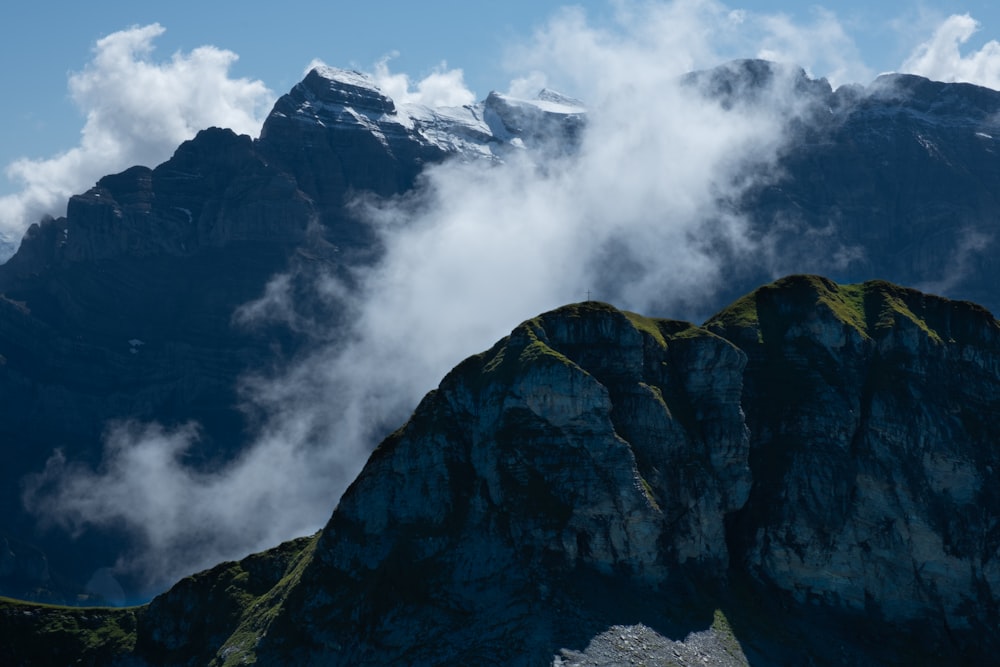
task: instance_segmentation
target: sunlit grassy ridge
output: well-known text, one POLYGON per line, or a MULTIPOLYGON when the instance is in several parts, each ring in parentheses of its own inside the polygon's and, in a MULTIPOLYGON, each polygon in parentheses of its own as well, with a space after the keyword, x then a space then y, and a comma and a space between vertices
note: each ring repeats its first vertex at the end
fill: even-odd
POLYGON ((710 319, 705 326, 712 329, 725 328, 762 329, 761 317, 767 315, 781 317, 784 313, 771 311, 771 294, 782 293, 783 308, 824 306, 838 320, 860 334, 863 339, 872 339, 900 324, 913 324, 936 344, 955 339, 951 310, 957 306, 991 320, 992 316, 983 308, 972 303, 950 301, 944 298, 926 294, 881 280, 868 281, 863 283, 840 285, 826 278, 809 275, 798 275, 784 278, 756 290, 742 297, 710 319))
POLYGON ((94 608, 45 605, 0 598, 0 664, 106 664, 133 653, 156 662, 163 658, 172 663, 225 665, 253 663, 256 644, 274 619, 280 614, 285 600, 298 581, 315 548, 319 535, 292 541, 237 562, 225 563, 181 581, 170 591, 147 605, 129 608, 94 608), (170 620, 170 625, 149 630, 164 613, 170 620))
MULTIPOLYGON (((601 315, 624 319, 638 332, 649 337, 661 347, 666 348, 670 339, 697 336, 714 335, 704 329, 688 322, 648 317, 637 313, 618 309, 612 305, 596 301, 588 301, 568 305, 527 321, 516 329, 513 335, 520 333, 528 336, 530 343, 520 354, 518 360, 521 365, 535 361, 546 355, 551 355, 567 363, 571 363, 562 353, 556 350, 547 343, 545 334, 546 320, 556 318, 563 321, 590 317, 601 315)), ((502 344, 510 339, 506 339, 487 353, 489 360, 484 368, 487 373, 492 373, 511 361, 504 353, 508 345, 502 344)))

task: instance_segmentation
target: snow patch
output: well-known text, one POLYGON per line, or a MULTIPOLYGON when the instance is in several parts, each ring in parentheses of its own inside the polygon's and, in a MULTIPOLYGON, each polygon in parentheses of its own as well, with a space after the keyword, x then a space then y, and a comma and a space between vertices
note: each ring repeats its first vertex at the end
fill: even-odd
POLYGON ((558 124, 558 117, 585 115, 586 109, 582 102, 548 89, 542 89, 534 100, 492 93, 488 99, 475 104, 460 106, 432 107, 413 102, 396 103, 385 94, 372 76, 361 72, 316 64, 312 71, 335 87, 353 88, 359 91, 370 91, 370 97, 385 100, 393 110, 390 114, 376 105, 367 108, 362 98, 369 98, 368 93, 345 91, 331 96, 309 89, 293 115, 298 121, 324 126, 369 132, 383 145, 389 147, 394 137, 410 134, 448 154, 460 154, 476 159, 500 159, 505 151, 524 147, 521 125, 531 126, 552 119, 558 124))
POLYGON ((356 87, 369 89, 381 93, 380 89, 373 78, 367 74, 353 70, 346 70, 325 65, 318 65, 313 68, 321 77, 332 82, 344 84, 356 87))

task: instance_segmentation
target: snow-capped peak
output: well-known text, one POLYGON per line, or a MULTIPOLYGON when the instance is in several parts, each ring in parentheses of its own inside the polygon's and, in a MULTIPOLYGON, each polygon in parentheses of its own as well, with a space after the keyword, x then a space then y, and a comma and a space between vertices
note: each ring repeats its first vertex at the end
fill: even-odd
POLYGON ((397 141, 414 141, 450 154, 497 159, 510 149, 545 141, 572 140, 585 115, 585 108, 581 102, 547 89, 542 90, 535 99, 521 99, 492 92, 484 102, 466 106, 433 108, 413 103, 395 103, 379 86, 375 77, 365 73, 318 64, 307 74, 306 78, 277 104, 273 114, 332 128, 367 130, 387 147, 397 141))
POLYGON ((586 113, 586 108, 584 103, 578 100, 549 89, 543 88, 538 94, 535 101, 540 105, 544 104, 553 106, 549 110, 554 113, 586 113))
POLYGON ((349 70, 323 65, 317 65, 312 69, 316 74, 332 83, 336 83, 361 88, 366 88, 382 93, 373 77, 365 73, 354 70, 349 70))

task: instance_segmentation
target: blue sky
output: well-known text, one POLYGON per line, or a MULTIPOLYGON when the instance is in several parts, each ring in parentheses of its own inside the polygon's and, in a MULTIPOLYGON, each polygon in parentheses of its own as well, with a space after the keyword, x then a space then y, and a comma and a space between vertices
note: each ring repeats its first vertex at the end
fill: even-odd
POLYGON ((969 15, 978 28, 970 37, 968 24, 940 35, 935 69, 924 60, 922 74, 946 79, 956 57, 964 60, 965 77, 1000 87, 1000 8, 995 3, 940 0, 889 3, 843 2, 825 7, 776 0, 721 3, 710 0, 683 0, 671 3, 591 0, 573 3, 538 0, 480 4, 429 0, 421 3, 355 3, 205 2, 139 3, 116 0, 88 4, 41 1, 7 6, 0 28, 0 80, 5 102, 0 108, 0 233, 10 238, 45 211, 60 216, 67 194, 85 189, 101 174, 117 171, 135 162, 156 163, 168 157, 173 147, 200 125, 230 123, 251 134, 273 99, 294 85, 312 60, 370 71, 387 56, 390 71, 407 74, 413 84, 433 72, 461 70, 461 84, 481 100, 492 89, 507 90, 511 80, 537 71, 549 76, 538 79, 572 94, 581 82, 550 72, 536 50, 532 58, 523 58, 524 45, 567 5, 582 9, 587 25, 614 33, 621 30, 620 14, 651 5, 670 5, 701 17, 712 52, 691 55, 692 66, 710 66, 712 58, 762 56, 795 61, 817 76, 829 76, 835 83, 868 81, 880 72, 900 70, 923 44, 927 44, 951 17, 969 15), (156 25, 160 28, 142 34, 143 47, 121 56, 167 72, 145 79, 151 91, 119 81, 132 75, 120 60, 102 65, 96 62, 98 41, 116 33, 156 25), (116 103, 127 94, 135 97, 134 105, 162 106, 163 123, 149 109, 139 110, 147 117, 133 123, 134 109, 116 103), (80 146, 89 113, 103 112, 104 125, 89 127, 91 149, 65 155, 80 146), (738 16, 744 31, 738 37, 728 25, 725 35, 714 41, 714 21, 732 22, 738 16), (190 99, 175 106, 160 103, 171 90, 179 97, 193 90, 190 99), (228 51, 235 57, 195 58, 196 49, 210 45, 212 56, 228 51), (75 93, 70 84, 71 76, 89 72, 93 75, 75 93), (195 70, 212 73, 200 85, 195 70), (125 128, 126 135, 115 137, 116 128, 125 128))

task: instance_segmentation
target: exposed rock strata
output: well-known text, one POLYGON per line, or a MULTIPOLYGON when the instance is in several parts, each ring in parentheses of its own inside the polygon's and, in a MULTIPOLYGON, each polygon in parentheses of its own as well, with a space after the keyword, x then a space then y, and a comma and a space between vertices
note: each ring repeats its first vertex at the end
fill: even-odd
POLYGON ((759 290, 708 322, 707 327, 739 345, 749 355, 743 403, 751 433, 754 492, 735 524, 742 532, 737 544, 745 565, 754 576, 791 596, 798 604, 814 604, 877 616, 901 624, 932 619, 936 634, 996 645, 997 602, 1000 598, 1000 535, 998 531, 1000 454, 995 445, 1000 434, 1000 327, 987 311, 968 303, 948 301, 880 282, 844 287, 819 278, 793 278, 759 290))
POLYGON ((318 544, 317 557, 303 576, 303 591, 323 589, 319 595, 301 594, 289 605, 287 630, 297 625, 294 644, 277 632, 260 655, 289 652, 303 660, 418 662, 473 657, 486 651, 498 661, 535 663, 552 654, 552 641, 571 632, 573 621, 591 610, 572 593, 591 579, 610 579, 640 588, 667 589, 690 576, 727 570, 724 517, 744 504, 749 489, 748 442, 739 402, 744 355, 726 341, 685 323, 647 320, 592 302, 555 311, 526 323, 490 351, 461 363, 420 405, 408 425, 384 442, 341 502, 318 544), (414 611, 433 607, 438 612, 430 616, 414 611))
MULTIPOLYGON (((996 455, 994 444, 1000 436, 1000 324, 981 308, 878 282, 841 286, 822 278, 799 275, 756 290, 701 326, 644 318, 592 302, 562 308, 524 323, 493 348, 460 364, 421 403, 408 423, 380 444, 320 535, 190 578, 143 608, 112 613, 100 627, 134 627, 134 634, 98 642, 90 654, 109 664, 225 664, 254 659, 270 664, 610 664, 653 659, 672 664, 985 664, 1000 648, 996 455)), ((80 635, 52 635, 53 614, 0 604, 0 622, 65 642, 80 635)))

